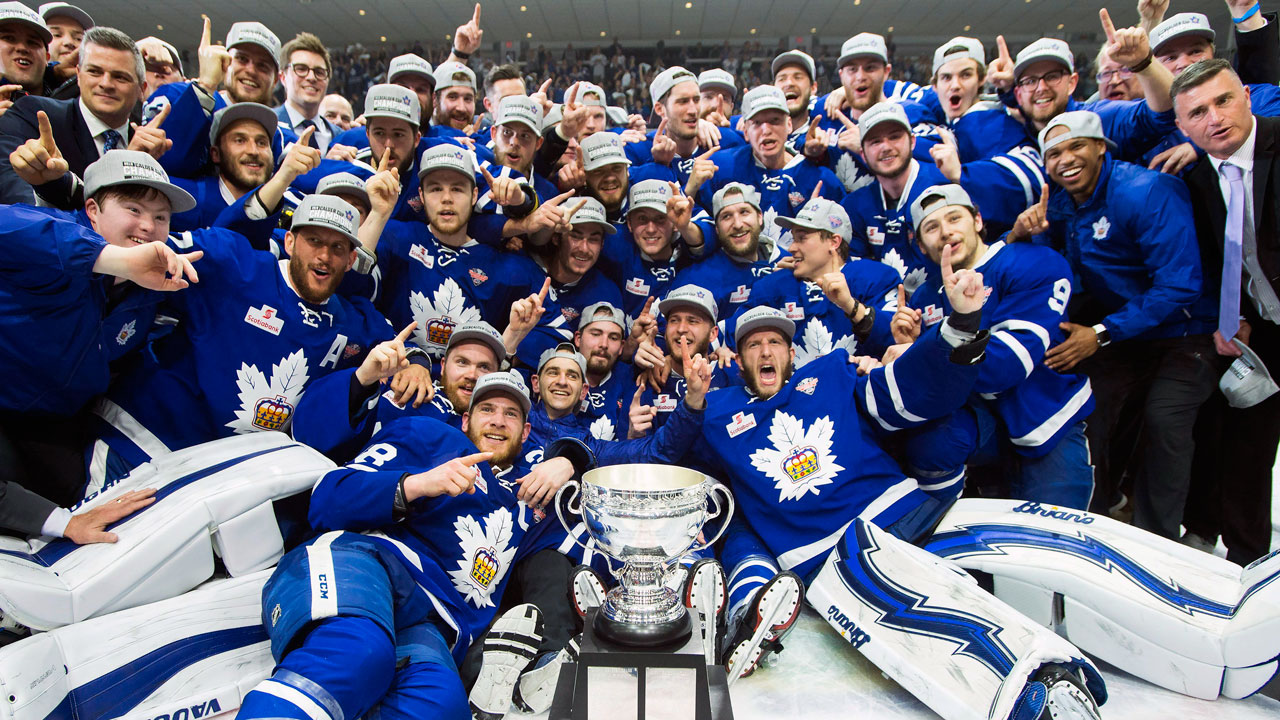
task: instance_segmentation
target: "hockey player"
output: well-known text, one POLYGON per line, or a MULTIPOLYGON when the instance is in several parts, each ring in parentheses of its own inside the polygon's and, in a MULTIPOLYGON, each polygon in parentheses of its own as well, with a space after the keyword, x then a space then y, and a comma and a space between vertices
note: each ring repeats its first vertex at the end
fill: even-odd
POLYGON ((621 308, 606 303, 597 303, 588 307, 582 312, 575 337, 575 346, 587 360, 586 381, 587 395, 580 411, 590 419, 592 435, 601 440, 615 440, 622 436, 626 421, 623 404, 631 395, 635 386, 631 364, 619 362, 628 331, 621 308))
POLYGON ((140 464, 166 452, 234 434, 289 429, 297 404, 312 379, 356 365, 380 342, 393 336, 389 325, 367 300, 336 298, 334 292, 355 259, 356 209, 336 197, 314 195, 304 200, 294 213, 292 228, 284 239, 289 261, 279 261, 269 253, 253 250, 242 236, 220 229, 189 232, 169 238, 173 248, 205 250, 206 277, 198 292, 178 296, 175 303, 181 321, 177 330, 157 342, 140 366, 122 376, 94 410, 105 426, 91 453, 91 492, 140 464))
POLYGON ((541 203, 550 200, 560 193, 551 182, 534 173, 534 157, 542 142, 542 107, 525 95, 514 95, 503 98, 496 109, 490 134, 494 156, 497 164, 513 169, 532 182, 541 203))
POLYGON ((743 144, 741 136, 735 130, 717 128, 699 116, 700 92, 696 74, 680 66, 672 66, 656 75, 649 85, 650 98, 660 122, 657 128, 645 142, 626 144, 626 152, 633 163, 640 164, 651 162, 672 167, 682 185, 687 181, 695 158, 709 152, 712 146, 731 147, 743 144))
POLYGON ((1019 214, 1030 204, 1031 192, 1038 189, 1044 180, 1037 153, 1019 152, 1003 155, 996 159, 959 163, 958 148, 945 142, 931 151, 939 160, 919 161, 912 156, 920 140, 912 133, 907 113, 899 103, 882 102, 867 110, 857 122, 862 144, 862 158, 876 182, 848 194, 841 203, 851 219, 850 249, 853 256, 878 259, 897 270, 909 295, 931 274, 936 274, 936 265, 921 253, 912 236, 909 209, 919 193, 926 187, 956 181, 978 200, 977 205, 987 210, 983 220, 1003 228, 1011 227, 1019 214))
POLYGON ((857 354, 879 357, 892 343, 888 325, 897 306, 898 273, 887 265, 874 261, 850 257, 849 242, 851 230, 849 217, 839 205, 823 198, 808 201, 794 219, 781 218, 777 223, 792 230, 793 242, 789 250, 794 259, 793 267, 773 273, 756 281, 747 306, 777 306, 797 325, 796 364, 800 368, 815 358, 842 346, 857 354))
MULTIPOLYGON (((167 134, 174 146, 159 159, 166 170, 179 177, 197 177, 202 171, 209 157, 211 117, 215 112, 230 104, 246 101, 272 106, 279 66, 280 42, 277 36, 259 22, 237 22, 229 29, 224 46, 212 44, 211 21, 205 16, 198 52, 199 66, 197 77, 188 82, 172 83, 153 89, 144 109, 143 120, 151 119, 166 107, 170 108, 167 134)), ((281 158, 286 145, 297 138, 292 132, 277 128, 272 139, 273 157, 281 158)))
MULTIPOLYGON (((712 195, 732 181, 757 187, 766 226, 772 227, 778 217, 792 217, 815 192, 835 202, 843 198, 842 185, 831 170, 790 153, 785 147, 792 128, 787 102, 782 90, 768 84, 748 90, 743 99, 743 115, 748 145, 724 150, 716 148, 695 160, 685 187, 685 193, 696 198, 703 208, 712 208, 712 195)), ((791 242, 789 233, 781 232, 778 241, 784 248, 791 242)))
POLYGON ((719 251, 680 271, 675 278, 675 286, 697 285, 710 291, 716 303, 718 318, 727 319, 750 299, 751 289, 757 280, 773 271, 778 262, 789 256, 765 230, 760 195, 752 186, 732 181, 718 190, 712 198, 712 209, 716 224, 719 251))
MULTIPOLYGON (((393 58, 389 64, 386 77, 386 83, 402 86, 412 91, 418 100, 419 114, 417 126, 420 129, 430 123, 433 114, 435 81, 432 67, 429 62, 415 54, 405 54, 393 58)), ((348 127, 348 129, 337 136, 329 149, 329 157, 347 158, 347 151, 341 148, 350 148, 351 157, 358 151, 369 146, 369 140, 365 126, 348 127)))
POLYGON ((733 75, 720 68, 713 68, 699 73, 698 84, 700 93, 699 108, 699 117, 722 127, 732 127, 731 118, 735 115, 734 111, 737 94, 737 88, 733 75))
POLYGON ((1211 333, 1215 326, 1212 298, 1202 295, 1201 265, 1186 186, 1174 178, 1111 158, 1099 116, 1086 110, 1056 116, 1040 134, 1047 172, 1056 186, 1040 204, 1024 213, 1008 237, 1019 239, 1043 233, 1037 240, 1050 242, 1067 256, 1087 302, 1070 309, 1071 322, 1061 324, 1067 339, 1050 347, 1044 361, 1052 369, 1064 373, 1079 365, 1090 377, 1098 405, 1087 428, 1099 487, 1093 505, 1104 511, 1117 500, 1118 478, 1131 451, 1111 444, 1125 399, 1146 388, 1136 466, 1134 524, 1142 528, 1176 540, 1189 482, 1193 442, 1191 433, 1196 415, 1216 384, 1211 333))
MULTIPOLYGON (((979 271, 989 292, 983 307, 983 324, 991 330, 991 339, 970 402, 936 432, 919 432, 912 442, 926 454, 951 445, 937 441, 939 437, 964 437, 966 452, 948 463, 955 469, 994 464, 1001 469, 1000 496, 1086 510, 1093 491, 1093 477, 1083 423, 1094 407, 1089 380, 1081 374, 1055 372, 1043 363, 1045 351, 1066 339, 1059 325, 1066 320, 1071 293, 1071 268, 1064 258, 1052 249, 1025 243, 988 243, 982 217, 964 189, 956 185, 939 185, 924 190, 910 207, 920 249, 937 264, 945 247, 950 247, 952 267, 979 271)), ((914 343, 922 329, 935 325, 952 311, 936 275, 929 278, 912 297, 908 308, 903 297, 891 324, 896 342, 914 343)), ((925 477, 939 477, 940 459, 931 459, 930 474, 913 462, 924 489, 959 494, 962 485, 953 474, 950 489, 939 484, 924 486, 925 477)))
MULTIPOLYGON (((998 102, 979 98, 987 72, 985 51, 980 41, 974 38, 955 37, 935 50, 932 69, 933 85, 921 95, 921 102, 928 107, 938 106, 941 116, 929 118, 936 123, 945 125, 954 136, 960 161, 965 163, 1007 153, 1021 147, 1033 147, 1022 125, 1010 115, 1008 110, 998 102)), ((928 153, 934 142, 925 142, 917 148, 917 155, 923 162, 932 159, 928 153)))
POLYGON ((211 227, 219 215, 227 206, 266 182, 276 169, 271 144, 277 125, 275 113, 268 107, 257 103, 245 102, 226 107, 214 114, 210 131, 210 150, 211 172, 190 180, 178 179, 176 183, 197 198, 197 208, 175 215, 171 221, 171 229, 175 232, 211 227))
MULTIPOLYGON (((687 394, 689 374, 695 369, 686 365, 690 358, 706 357, 718 335, 715 299, 707 289, 692 285, 675 288, 656 304, 665 321, 664 339, 670 354, 665 355, 651 337, 641 342, 634 359, 636 372, 647 371, 648 375, 633 396, 629 414, 628 438, 639 438, 663 427, 678 409, 687 394)), ((708 381, 710 390, 728 386, 731 380, 725 370, 715 363, 708 381)))
POLYGON ((1173 77, 1164 66, 1153 61, 1146 32, 1138 27, 1116 29, 1104 8, 1099 14, 1107 37, 1106 49, 1107 55, 1135 73, 1144 91, 1145 101, 1101 101, 1094 103, 1081 103, 1071 98, 1078 80, 1074 67, 1074 57, 1068 45, 1062 40, 1042 38, 1028 45, 1012 61, 1002 36, 998 38, 999 56, 988 75, 989 81, 1000 90, 1003 103, 1021 110, 1028 137, 1035 138, 1051 119, 1064 112, 1090 109, 1100 116, 1107 136, 1117 147, 1116 156, 1123 161, 1135 161, 1175 129, 1169 90, 1173 77))
POLYGON ((548 255, 542 263, 551 282, 551 298, 559 307, 567 328, 575 329, 583 310, 589 306, 603 302, 615 307, 622 305, 621 291, 596 267, 608 236, 615 235, 618 229, 606 219, 604 206, 591 196, 569 201, 574 204, 566 221, 571 229, 555 233, 547 247, 548 255))
MULTIPOLYGON (((18 484, 60 506, 72 506, 84 478, 85 407, 108 388, 113 363, 143 346, 161 298, 154 290, 180 290, 198 279, 191 263, 201 257, 200 251, 178 256, 164 242, 171 212, 190 209, 195 199, 171 183, 156 161, 142 152, 117 150, 91 165, 85 176, 87 199, 82 213, 71 214, 19 205, 0 208, 0 261, 4 268, 0 291, 4 309, 0 332, 6 374, 12 379, 0 394, 1 428, 7 448, 3 480, 18 484)), ((44 506, 46 517, 52 510, 52 504, 44 506)))
POLYGON ((800 154, 803 144, 803 139, 808 132, 817 78, 816 64, 811 55, 800 50, 794 49, 780 54, 773 59, 771 66, 774 86, 783 91, 792 125, 792 130, 787 142, 787 150, 794 154, 800 154))
POLYGON ((10 103, 25 94, 45 95, 47 90, 52 91, 52 73, 48 71, 48 44, 54 39, 44 19, 20 2, 4 2, 0 8, 0 86, 5 88, 5 101, 10 103))
POLYGON ((462 137, 467 135, 464 130, 471 125, 475 116, 477 88, 475 74, 469 67, 459 62, 448 61, 437 66, 434 73, 435 86, 434 109, 432 135, 440 137, 462 137))

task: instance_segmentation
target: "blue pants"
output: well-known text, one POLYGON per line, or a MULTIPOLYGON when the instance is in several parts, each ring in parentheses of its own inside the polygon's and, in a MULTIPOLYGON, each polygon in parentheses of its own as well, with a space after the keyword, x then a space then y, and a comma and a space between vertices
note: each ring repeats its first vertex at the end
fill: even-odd
POLYGON ((466 695, 449 649, 429 602, 394 556, 357 534, 329 532, 310 544, 291 551, 282 560, 263 592, 263 618, 277 663, 274 674, 247 695, 237 718, 296 718, 300 720, 344 720, 356 718, 471 718, 466 695))

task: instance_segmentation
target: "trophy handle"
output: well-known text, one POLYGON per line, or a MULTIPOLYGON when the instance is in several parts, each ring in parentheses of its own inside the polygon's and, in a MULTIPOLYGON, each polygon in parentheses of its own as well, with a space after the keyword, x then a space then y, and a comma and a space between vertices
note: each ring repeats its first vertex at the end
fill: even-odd
POLYGON ((724 501, 714 500, 714 511, 704 519, 704 523, 723 515, 724 519, 719 529, 711 539, 704 543, 696 545, 685 552, 697 552, 705 549, 717 542, 727 529, 730 520, 735 509, 735 502, 727 487, 720 483, 714 483, 707 493, 708 498, 712 498, 718 493, 723 496, 724 501))
POLYGON ((582 514, 580 485, 579 481, 570 479, 558 490, 555 496, 554 505, 557 511, 555 514, 559 521, 566 531, 567 537, 586 552, 592 551, 578 539, 562 513, 558 511, 562 507, 572 513, 581 516, 582 514), (564 496, 572 487, 572 493, 565 501, 564 496), (575 508, 573 504, 575 500, 579 502, 575 508))

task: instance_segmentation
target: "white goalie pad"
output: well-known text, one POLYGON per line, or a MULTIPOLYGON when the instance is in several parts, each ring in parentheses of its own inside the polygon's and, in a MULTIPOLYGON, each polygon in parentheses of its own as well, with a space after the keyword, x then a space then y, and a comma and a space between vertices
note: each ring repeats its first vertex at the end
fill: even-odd
POLYGON ((240 578, 215 580, 179 597, 114 613, 30 637, 0 649, 0 692, 8 701, 0 704, 0 720, 43 720, 50 717, 145 720, 161 717, 203 719, 232 716, 246 694, 272 672, 274 663, 261 618, 261 591, 272 571, 266 570, 240 578))
POLYGON ((860 518, 850 527, 806 592, 808 602, 847 640, 881 670, 946 720, 1003 720, 1038 716, 1044 693, 1026 692, 1033 676, 1044 664, 1057 663, 1079 669, 1098 703, 1105 702, 1105 690, 1099 673, 1076 647, 981 589, 972 577, 954 565, 894 537, 860 518))
POLYGON ((1039 622, 1051 627, 1082 649, 1158 686, 1199 698, 1246 697, 1261 688, 1276 674, 1280 643, 1280 556, 1272 554, 1247 568, 1102 516, 1033 502, 967 499, 958 501, 923 547, 964 567, 993 575, 996 595, 1039 622))
POLYGON ((96 497, 86 500, 77 512, 111 502, 129 490, 155 487, 157 501, 108 528, 119 536, 118 543, 79 545, 65 539, 25 541, 0 537, 0 610, 8 619, 38 631, 52 629, 111 612, 177 596, 211 577, 215 550, 233 577, 273 566, 284 550, 271 502, 310 489, 334 464, 319 453, 280 434, 264 432, 224 439, 182 450, 147 463, 96 497))

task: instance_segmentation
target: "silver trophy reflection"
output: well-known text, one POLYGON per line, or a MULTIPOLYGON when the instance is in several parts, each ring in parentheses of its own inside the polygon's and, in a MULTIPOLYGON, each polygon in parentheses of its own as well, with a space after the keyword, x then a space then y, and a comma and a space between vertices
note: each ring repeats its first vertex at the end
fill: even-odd
MULTIPOLYGON (((595 542, 596 550, 621 563, 621 571, 612 571, 620 583, 608 593, 593 625, 596 634, 609 642, 632 647, 657 647, 687 642, 693 628, 688 613, 677 593, 663 583, 681 556, 710 547, 723 533, 734 510, 734 501, 727 488, 701 473, 672 465, 634 464, 598 468, 585 473, 581 482, 571 480, 557 492, 556 505, 582 515, 587 533, 595 542), (719 516, 723 519, 715 536, 701 543, 696 542, 705 523, 719 516), (559 504, 567 495, 567 505, 559 504)), ((573 532, 563 517, 559 518, 573 538, 573 532)))

